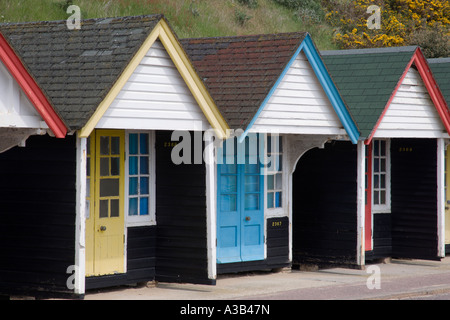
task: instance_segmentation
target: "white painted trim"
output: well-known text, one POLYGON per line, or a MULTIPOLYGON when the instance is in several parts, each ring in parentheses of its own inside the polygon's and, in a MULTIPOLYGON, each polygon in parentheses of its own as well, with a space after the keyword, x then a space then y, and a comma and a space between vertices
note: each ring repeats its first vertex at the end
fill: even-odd
MULTIPOLYGON (((283 151, 281 154, 283 158, 282 161, 282 207, 278 208, 267 208, 267 168, 264 168, 264 203, 265 219, 274 218, 278 218, 290 215, 288 211, 289 198, 287 194, 289 192, 288 175, 288 165, 286 153, 286 140, 285 136, 280 134, 277 131, 277 133, 281 138, 283 147, 283 151)), ((267 157, 267 134, 262 134, 260 135, 264 135, 264 157, 267 157)))
POLYGON ((366 162, 365 155, 365 147, 364 141, 358 141, 357 146, 357 245, 356 249, 357 255, 357 264, 361 266, 365 265, 365 160, 366 162))
POLYGON ((156 164, 155 133, 154 131, 136 130, 126 130, 125 133, 125 172, 124 205, 125 223, 125 227, 147 226, 156 225, 156 164), (128 196, 129 192, 129 174, 128 170, 129 166, 129 133, 145 133, 149 134, 149 174, 150 178, 149 185, 149 202, 150 210, 148 216, 142 216, 132 217, 128 216, 129 202, 128 196))
POLYGON ((437 224, 438 240, 438 257, 445 257, 445 142, 442 138, 437 140, 437 203, 438 215, 437 219, 438 225, 437 224))
POLYGON ((372 205, 371 203, 372 216, 373 218, 373 214, 384 213, 391 213, 391 150, 390 152, 391 140, 389 139, 380 139, 377 137, 372 140, 372 166, 371 170, 372 174, 372 185, 370 190, 372 193, 372 205), (386 142, 386 205, 375 205, 374 202, 373 192, 374 192, 374 145, 375 140, 382 140, 386 142))
POLYGON ((213 133, 215 131, 207 130, 204 135, 205 147, 204 154, 206 170, 206 186, 207 228, 207 245, 208 267, 208 279, 216 279, 217 275, 217 250, 216 245, 217 231, 217 210, 216 199, 217 195, 216 186, 216 169, 217 167, 214 155, 214 140, 218 137, 213 133))
POLYGON ((74 287, 75 294, 79 294, 81 295, 85 293, 85 265, 86 261, 85 252, 85 240, 86 198, 86 176, 87 154, 87 138, 80 138, 77 134, 76 145, 76 157, 77 161, 76 172, 76 219, 75 242, 75 289, 74 287))

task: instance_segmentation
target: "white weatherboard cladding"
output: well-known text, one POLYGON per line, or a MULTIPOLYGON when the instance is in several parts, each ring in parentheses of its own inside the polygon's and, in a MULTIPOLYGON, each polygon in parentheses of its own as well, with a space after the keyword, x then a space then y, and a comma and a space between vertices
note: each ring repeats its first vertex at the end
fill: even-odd
POLYGON ((47 126, 26 96, 14 78, 10 74, 3 64, 0 62, 0 127, 7 128, 47 128, 47 126))
POLYGON ((408 137, 431 138, 447 137, 444 126, 423 82, 420 75, 417 70, 410 68, 400 86, 386 112, 374 136, 375 137, 408 137))
POLYGON ((210 127, 206 118, 161 42, 156 41, 137 67, 134 72, 96 126, 96 128, 126 129, 165 130, 204 130, 210 127))
POLYGON ((306 134, 346 134, 341 122, 333 108, 316 75, 305 54, 301 52, 287 71, 264 108, 255 122, 251 130, 255 132, 267 132, 273 130, 283 133, 306 134))

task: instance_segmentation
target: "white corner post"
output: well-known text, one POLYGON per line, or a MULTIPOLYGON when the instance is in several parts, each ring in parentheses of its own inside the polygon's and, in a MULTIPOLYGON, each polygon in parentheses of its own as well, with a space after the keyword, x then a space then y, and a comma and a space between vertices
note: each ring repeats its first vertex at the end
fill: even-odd
POLYGON ((207 239, 208 273, 209 279, 216 279, 217 273, 217 268, 216 259, 217 255, 216 250, 216 209, 216 163, 214 155, 214 143, 217 138, 213 129, 208 129, 205 133, 203 138, 205 142, 204 157, 206 169, 206 188, 207 210, 207 239))
POLYGON ((363 141, 358 141, 357 146, 357 246, 356 250, 357 254, 357 265, 361 266, 361 267, 365 265, 365 228, 364 230, 365 222, 365 153, 366 147, 363 141))
POLYGON ((87 153, 87 138, 80 138, 77 133, 76 146, 76 159, 77 163, 76 168, 76 222, 75 245, 75 270, 74 293, 81 295, 85 293, 85 226, 86 194, 86 175, 87 153))
POLYGON ((445 257, 445 205, 446 207, 445 191, 445 142, 443 138, 438 138, 437 141, 437 212, 438 216, 437 219, 438 227, 437 225, 438 239, 438 257, 445 257))

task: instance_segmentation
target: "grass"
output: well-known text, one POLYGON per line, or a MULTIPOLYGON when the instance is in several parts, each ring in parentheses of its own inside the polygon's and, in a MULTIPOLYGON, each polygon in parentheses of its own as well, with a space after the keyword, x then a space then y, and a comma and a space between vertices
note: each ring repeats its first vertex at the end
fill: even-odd
MULTIPOLYGON (((126 16, 161 13, 165 15, 171 25, 180 38, 224 36, 302 31, 308 31, 320 50, 338 48, 331 42, 333 29, 322 21, 312 21, 299 16, 296 12, 276 4, 273 0, 259 0, 256 7, 243 5, 237 0, 69 0, 72 4, 78 5, 81 10, 82 19, 121 16, 126 16)), ((67 19, 70 15, 65 12, 64 6, 67 6, 68 0, 1 0, 0 5, 0 22, 15 22, 61 20, 67 19)))

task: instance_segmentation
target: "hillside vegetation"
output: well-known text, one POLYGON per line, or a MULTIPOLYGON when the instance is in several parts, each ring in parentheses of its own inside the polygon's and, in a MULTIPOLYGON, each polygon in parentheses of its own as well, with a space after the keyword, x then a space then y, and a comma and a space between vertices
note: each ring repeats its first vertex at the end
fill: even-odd
POLYGON ((65 12, 67 7, 72 4, 80 6, 82 19, 163 13, 180 38, 242 35, 300 31, 308 31, 319 49, 323 50, 336 49, 420 45, 424 50, 427 57, 445 57, 450 55, 450 4, 448 0, 264 0, 0 0, 0 22, 16 22, 54 20, 65 20, 71 15, 65 12), (377 5, 380 9, 380 28, 368 30, 367 23, 374 15, 366 9, 371 5, 377 5))

